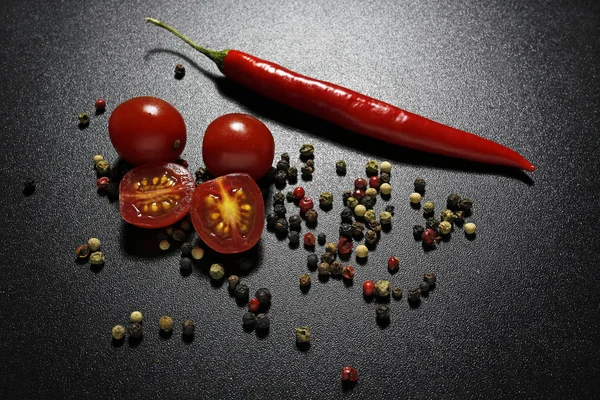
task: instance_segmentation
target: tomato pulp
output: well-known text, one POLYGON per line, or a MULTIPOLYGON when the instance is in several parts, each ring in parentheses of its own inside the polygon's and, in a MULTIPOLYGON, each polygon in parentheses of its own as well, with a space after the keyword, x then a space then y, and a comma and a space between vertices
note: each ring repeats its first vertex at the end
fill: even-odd
POLYGON ((133 168, 122 179, 119 186, 119 193, 120 211, 123 219, 130 224, 144 228, 161 228, 171 225, 185 216, 189 211, 195 186, 194 177, 188 170, 179 164, 171 163, 154 162, 133 168))
POLYGON ((192 222, 196 231, 205 244, 217 252, 228 254, 239 253, 248 250, 256 245, 262 234, 264 226, 264 205, 261 190, 249 174, 228 174, 203 183, 196 188, 193 194, 191 212, 192 222))

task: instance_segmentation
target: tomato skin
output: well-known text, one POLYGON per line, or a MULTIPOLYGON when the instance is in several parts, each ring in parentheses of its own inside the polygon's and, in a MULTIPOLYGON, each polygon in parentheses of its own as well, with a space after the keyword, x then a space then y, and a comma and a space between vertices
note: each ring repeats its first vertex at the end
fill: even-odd
POLYGON ((182 153, 186 144, 186 126, 182 116, 176 108, 164 100, 155 97, 145 96, 130 99, 118 105, 111 114, 108 125, 110 139, 119 156, 134 166, 156 161, 162 161, 166 162, 175 161, 182 153))
POLYGON ((119 199, 121 216, 127 223, 143 228, 162 228, 173 224, 183 218, 189 211, 195 186, 194 176, 183 166, 173 163, 153 162, 136 167, 127 172, 119 184, 119 199), (158 178, 157 182, 152 180, 158 178))
POLYGON ((234 173, 246 173, 256 180, 262 178, 269 170, 274 160, 275 144, 272 134, 265 124, 250 115, 242 114, 227 114, 219 117, 209 124, 204 135, 202 147, 202 154, 205 165, 214 177, 234 173))
POLYGON ((207 246, 220 253, 227 254, 233 254, 243 252, 254 247, 261 237, 264 227, 264 201, 259 187, 249 174, 228 174, 208 181, 196 187, 192 199, 192 204, 190 212, 193 225, 198 235, 207 246))

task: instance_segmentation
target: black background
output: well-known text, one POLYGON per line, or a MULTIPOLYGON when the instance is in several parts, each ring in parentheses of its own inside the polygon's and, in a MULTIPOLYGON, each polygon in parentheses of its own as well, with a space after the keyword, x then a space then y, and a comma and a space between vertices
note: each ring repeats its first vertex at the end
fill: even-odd
POLYGON ((30 1, 2 0, 0 7, 0 96, 2 204, 0 391, 1 398, 411 398, 592 397, 599 394, 598 339, 598 219, 599 33, 600 9, 597 1, 295 1, 30 1), (229 295, 225 286, 211 285, 205 261, 188 277, 180 275, 178 251, 155 255, 130 244, 136 238, 121 220, 117 204, 97 194, 91 157, 98 152, 114 163, 117 159, 106 132, 111 110, 122 101, 142 94, 162 97, 180 109, 188 128, 188 144, 183 154, 193 171, 202 165, 201 146, 204 129, 217 116, 232 112, 250 113, 265 122, 275 135, 277 155, 289 151, 296 166, 299 146, 310 141, 316 148, 314 180, 302 184, 313 198, 329 188, 337 195, 333 212, 321 212, 317 231, 336 237, 342 190, 349 189, 369 159, 391 160, 393 194, 388 203, 397 206, 392 230, 358 270, 354 286, 346 287, 341 281, 315 282, 307 295, 298 290, 298 277, 306 271, 306 249, 292 250, 265 230, 252 269, 243 278, 253 290, 267 286, 273 293, 271 333, 263 339, 241 329, 243 309, 229 295), (256 96, 223 78, 211 62, 170 34, 143 21, 147 15, 167 21, 209 49, 237 48, 316 78, 335 82, 455 127, 471 131, 517 150, 538 168, 533 173, 473 164, 397 148, 368 140, 256 96), (452 191, 473 198, 477 238, 469 242, 461 231, 429 253, 411 238, 411 226, 424 220, 407 200, 416 176, 427 179, 426 199, 442 203, 452 191), (417 285, 425 271, 438 273, 438 287, 417 308, 392 300, 391 324, 384 329, 375 322, 375 303, 365 302, 360 292, 363 279, 387 279, 406 290, 417 285), (114 324, 126 324, 132 310, 141 310, 145 317, 145 339, 137 346, 113 346, 109 330, 114 324), (74 248, 94 236, 102 239, 107 264, 99 271, 74 263, 74 248), (314 337, 310 351, 295 348, 294 327, 308 324, 314 337), (358 385, 348 391, 340 384, 340 368, 353 364, 361 374, 358 385), (174 318, 177 330, 169 340, 158 336, 157 320, 166 313, 174 318), (189 317, 198 324, 195 340, 187 344, 180 337, 180 324, 189 317), (384 262, 393 253, 401 259, 401 271, 390 277, 384 262), (22 195, 22 180, 34 177, 38 188, 30 198, 22 195), (343 158, 350 164, 345 178, 334 175, 334 160, 343 158), (102 96, 109 104, 105 115, 93 116, 93 102, 102 96), (88 128, 79 130, 76 115, 86 110, 92 117, 88 128), (180 81, 172 77, 176 63, 186 64, 188 74, 180 81))

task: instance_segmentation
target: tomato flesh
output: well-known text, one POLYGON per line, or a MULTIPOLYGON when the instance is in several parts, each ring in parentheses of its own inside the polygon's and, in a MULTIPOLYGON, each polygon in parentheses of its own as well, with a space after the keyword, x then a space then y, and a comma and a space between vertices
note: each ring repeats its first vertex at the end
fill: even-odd
POLYGON ((144 228, 160 228, 168 226, 183 218, 189 211, 195 186, 194 177, 187 169, 180 165, 172 163, 155 162, 136 167, 129 171, 122 179, 119 186, 119 193, 120 211, 123 219, 130 224, 144 228))
POLYGON ((229 174, 207 181, 196 188, 193 195, 191 212, 192 222, 197 233, 204 242, 215 251, 227 254, 239 253, 251 249, 261 237, 264 226, 264 204, 260 189, 251 177, 246 174, 229 174))

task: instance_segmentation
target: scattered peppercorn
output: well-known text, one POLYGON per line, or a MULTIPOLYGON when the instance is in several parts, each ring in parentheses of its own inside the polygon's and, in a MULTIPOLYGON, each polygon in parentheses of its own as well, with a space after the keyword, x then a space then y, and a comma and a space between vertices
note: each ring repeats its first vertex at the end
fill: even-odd
POLYGON ((353 222, 351 226, 352 228, 352 234, 354 237, 358 237, 361 236, 364 230, 364 225, 362 222, 356 221, 354 222, 353 222))
POLYGON ((78 113, 78 118, 80 125, 88 125, 90 121, 89 117, 87 113, 80 113, 79 115, 78 113))
POLYGON ((368 181, 366 179, 362 178, 356 178, 354 181, 354 188, 356 189, 363 190, 363 191, 367 189, 368 185, 368 181))
POLYGON ((417 240, 421 240, 422 238, 423 232, 424 234, 425 228, 422 226, 418 225, 414 225, 412 229, 413 235, 416 241, 417 240))
POLYGON ((314 170, 313 167, 312 167, 305 165, 301 167, 301 171, 302 177, 306 180, 310 179, 312 176, 314 170))
POLYGON ((182 335, 185 336, 189 337, 194 335, 195 331, 195 324, 190 320, 185 320, 182 325, 182 335))
POLYGON ((339 175, 345 175, 347 171, 347 165, 345 161, 343 160, 338 160, 336 163, 336 173, 339 175))
POLYGON ((351 280, 353 279, 355 275, 355 271, 353 267, 348 265, 346 266, 344 266, 342 270, 342 275, 344 279, 351 280))
POLYGON ((435 209, 435 203, 431 201, 428 201, 423 204, 423 210, 424 214, 429 215, 433 214, 433 213, 435 209))
POLYGON ((88 245, 90 249, 90 250, 94 252, 99 250, 101 245, 101 243, 99 239, 95 238, 90 238, 88 241, 88 245))
POLYGON ((134 339, 138 339, 142 337, 143 335, 143 328, 140 322, 132 322, 129 326, 129 334, 130 338, 134 339))
POLYGON ((289 224, 289 228, 291 231, 295 231, 299 232, 301 229, 302 218, 299 214, 295 214, 291 216, 290 216, 288 220, 289 224))
POLYGON ((109 189, 110 185, 111 182, 109 177, 104 176, 97 178, 97 186, 100 191, 105 192, 109 189))
POLYGON ((379 221, 381 225, 390 225, 392 220, 392 214, 386 211, 384 211, 379 214, 379 221))
POLYGON ((340 236, 348 238, 351 238, 352 236, 352 225, 347 223, 342 223, 341 225, 340 223, 339 232, 340 236))
POLYGON ((361 203, 354 208, 354 214, 358 217, 364 217, 364 216, 367 211, 367 207, 361 203))
POLYGON ((275 224, 274 229, 276 233, 282 235, 286 235, 288 231, 288 225, 289 227, 287 220, 284 218, 277 218, 275 222, 275 224))
POLYGON ((204 251, 203 248, 196 246, 192 249, 191 254, 193 259, 198 260, 202 259, 204 255, 204 251))
POLYGON ((180 269, 181 273, 186 274, 188 274, 192 272, 193 267, 193 263, 192 259, 187 257, 184 257, 180 259, 180 269))
POLYGON ((287 211, 285 205, 281 204, 275 204, 273 208, 273 210, 276 216, 280 218, 286 217, 285 216, 287 211))
POLYGON ((346 202, 347 207, 348 207, 353 210, 359 205, 359 200, 358 200, 354 197, 352 196, 348 198, 346 202))
POLYGON ((377 175, 379 171, 379 167, 378 163, 374 160, 371 160, 367 162, 365 168, 366 173, 368 176, 377 175))
POLYGON ((372 220, 367 223, 367 227, 371 230, 377 233, 381 231, 382 230, 382 226, 380 222, 377 220, 372 220))
POLYGON ((293 192, 294 191, 287 191, 285 197, 286 197, 286 201, 289 202, 290 202, 294 201, 293 192))
POLYGON ((111 332, 113 339, 118 340, 116 341, 121 340, 124 338, 126 331, 124 326, 120 325, 116 325, 112 328, 111 332))
POLYGON ((242 320, 243 326, 248 329, 253 329, 256 325, 257 319, 255 314, 251 312, 247 312, 243 315, 242 320))
POLYGON ((260 301, 256 298, 252 298, 248 303, 248 311, 255 313, 257 312, 260 306, 260 301))
POLYGON ((162 239, 161 241, 160 239, 159 246, 160 250, 165 251, 169 250, 171 246, 171 244, 169 240, 167 239, 162 239))
POLYGON ((330 264, 335 260, 336 256, 333 254, 328 252, 324 252, 321 256, 320 260, 322 261, 320 262, 325 262, 329 264, 330 264))
POLYGON ((288 238, 290 246, 295 246, 299 245, 300 238, 299 236, 299 232, 293 230, 288 233, 288 238))
POLYGON ((308 159, 307 161, 306 159, 305 165, 314 169, 315 164, 314 163, 314 159, 308 159))
POLYGON ((450 222, 446 221, 442 221, 439 225, 438 228, 439 232, 443 235, 447 235, 447 234, 451 233, 452 229, 452 225, 450 222))
POLYGON ((23 183, 24 185, 23 189, 23 193, 25 196, 29 196, 35 192, 36 186, 34 179, 30 178, 26 178, 23 183))
POLYGON ((392 290, 392 297, 397 300, 401 299, 403 295, 403 291, 401 288, 397 287, 392 290))
POLYGON ((329 253, 330 253, 335 256, 337 253, 337 246, 335 243, 331 242, 330 242, 326 244, 324 250, 329 253))
POLYGON ((307 225, 312 226, 316 225, 318 219, 318 215, 317 211, 313 209, 308 209, 310 210, 306 211, 304 216, 306 221, 307 225))
POLYGON ((368 255, 368 248, 364 245, 360 244, 362 245, 358 245, 355 250, 356 256, 360 258, 366 258, 368 255))
MULTIPOLYGON (((381 182, 379 177, 377 176, 371 176, 369 179, 369 186, 376 191, 379 189, 381 182)), ((369 193, 365 193, 368 195, 369 195, 369 193)))
POLYGON ((447 198, 447 208, 453 211, 455 211, 459 209, 459 203, 461 199, 461 197, 457 194, 450 194, 447 198))
POLYGON ((376 311, 376 315, 377 319, 382 320, 388 320, 390 317, 390 311, 391 311, 389 306, 384 304, 381 304, 377 306, 376 311))
POLYGON ((274 178, 275 182, 279 185, 283 186, 286 184, 287 178, 287 170, 276 170, 276 172, 274 178))
POLYGON ((337 246, 338 252, 341 258, 345 258, 349 257, 352 252, 353 248, 353 244, 352 240, 344 237, 341 237, 338 242, 337 246))
POLYGON ((419 290, 421 295, 426 296, 429 292, 430 287, 428 283, 425 281, 424 281, 419 284, 419 290))
POLYGON ((272 182, 280 183, 277 177, 277 173, 279 172, 275 167, 271 166, 268 171, 266 177, 267 175, 267 179, 272 182))
POLYGON ((238 283, 235 288, 235 289, 234 293, 237 300, 241 302, 247 302, 249 297, 249 288, 246 284, 242 283, 238 283))
POLYGON ((159 329, 165 332, 169 332, 172 331, 173 325, 173 321, 171 317, 169 316, 162 316, 159 320, 159 329))
POLYGON ((374 282, 370 280, 366 280, 363 284, 363 295, 368 296, 372 296, 374 292, 374 282))
POLYGON ((185 75, 185 67, 181 64, 177 64, 175 67, 174 74, 176 79, 182 79, 185 75))
POLYGON ((104 112, 106 107, 106 101, 103 99, 97 99, 95 102, 95 109, 96 109, 98 113, 104 112))
POLYGON ((395 213, 395 207, 392 205, 386 205, 384 211, 389 212, 393 217, 395 213))
POLYGON ((348 200, 352 195, 352 191, 348 190, 347 190, 345 192, 344 190, 342 197, 343 205, 348 207, 351 208, 348 205, 348 200))
POLYGON ((382 183, 380 187, 380 191, 381 195, 386 196, 390 195, 392 188, 390 184, 388 183, 382 183))
POLYGON ((361 199, 360 204, 364 206, 365 206, 366 209, 373 209, 377 201, 376 195, 367 195, 361 199))
POLYGON ((412 303, 418 303, 420 300, 420 289, 418 288, 414 288, 416 289, 410 289, 408 292, 408 301, 412 303))
POLYGON ((98 154, 97 154, 93 156, 93 160, 94 164, 95 164, 100 161, 104 160, 104 157, 102 155, 98 154))
POLYGON ((426 228, 434 230, 437 230, 440 224, 440 221, 437 219, 433 217, 429 217, 431 218, 427 218, 426 223, 426 228))
POLYGON ((270 290, 267 288, 260 288, 255 292, 255 297, 259 300, 261 307, 263 307, 267 308, 270 306, 272 297, 270 290))
POLYGON ((256 329, 265 331, 269 329, 270 325, 270 320, 267 314, 258 314, 256 318, 256 329))
POLYGON ((278 171, 285 171, 287 176, 287 171, 290 167, 289 162, 283 159, 282 159, 277 162, 276 167, 278 171))
POLYGON ((184 243, 180 248, 181 256, 184 257, 191 257, 192 253, 193 246, 189 243, 184 243))
POLYGON ((377 219, 377 217, 374 211, 372 210, 366 210, 366 211, 363 216, 364 220, 368 223, 377 219))
POLYGON ((383 173, 388 173, 388 175, 391 171, 392 167, 391 163, 387 161, 383 161, 380 165, 380 171, 383 173))
POLYGON ((303 199, 305 196, 305 192, 304 188, 300 187, 295 187, 292 193, 294 199, 299 201, 303 199))
POLYGON ((312 280, 311 276, 308 274, 302 274, 299 279, 300 286, 303 288, 307 288, 307 287, 311 286, 312 280))
POLYGON ((378 236, 377 232, 374 231, 370 229, 368 229, 365 234, 365 242, 370 245, 371 245, 377 242, 379 237, 378 236))
POLYGON ((441 212, 440 219, 443 221, 447 221, 452 224, 454 222, 455 216, 455 215, 451 210, 447 209, 441 212))
POLYGON ((85 259, 90 256, 91 252, 92 253, 90 248, 88 244, 84 244, 79 246, 78 246, 75 252, 76 256, 80 259, 85 259))
POLYGON ((90 258, 90 264, 95 265, 101 265, 105 263, 104 255, 102 252, 98 251, 91 253, 90 258))
POLYGON ((357 371, 354 367, 348 366, 342 368, 341 377, 342 381, 352 383, 357 382, 358 378, 358 373, 357 371))
POLYGON ((429 284, 430 288, 434 286, 436 286, 435 285, 437 281, 437 275, 434 273, 425 273, 423 279, 423 280, 429 284))
POLYGON ((425 190, 426 183, 424 178, 419 177, 415 179, 414 184, 414 191, 422 194, 425 190))
POLYGON ((271 231, 275 231, 276 227, 277 217, 272 213, 268 213, 266 217, 267 225, 267 229, 271 231))
POLYGON ((398 257, 394 256, 390 256, 388 259, 387 264, 389 270, 392 271, 396 271, 398 270, 400 265, 398 257))
POLYGON ((433 245, 435 242, 436 234, 434 230, 430 228, 427 228, 423 233, 421 237, 422 241, 425 245, 433 245))
POLYGON ((390 281, 386 280, 379 280, 375 282, 374 288, 376 295, 382 298, 384 298, 390 295, 391 288, 390 287, 390 281))
POLYGON ((462 198, 459 202, 458 206, 461 211, 463 211, 466 215, 470 215, 472 211, 473 203, 472 199, 466 198, 462 198))
POLYGON ((320 206, 326 209, 331 208, 333 204, 333 195, 329 192, 322 192, 319 197, 319 200, 320 206))
POLYGON ((319 245, 324 245, 326 242, 326 238, 327 240, 326 234, 322 232, 320 232, 317 236, 317 241, 319 245))
POLYGON ((321 262, 318 267, 318 269, 317 271, 319 276, 321 277, 325 277, 329 276, 330 270, 330 266, 329 264, 325 262, 321 262))
POLYGON ((235 275, 230 275, 228 278, 228 289, 231 291, 235 290, 235 289, 240 282, 240 280, 239 276, 235 275))
POLYGON ((305 327, 300 327, 295 329, 296 342, 299 344, 309 343, 311 339, 310 331, 308 327, 304 326, 305 327))
POLYGON ((107 175, 110 171, 110 164, 109 162, 105 160, 102 160, 97 163, 96 162, 95 168, 98 174, 101 175, 107 175))
POLYGON ((217 281, 222 279, 223 278, 225 273, 223 265, 219 263, 215 263, 210 266, 209 273, 212 279, 217 281))
POLYGON ((315 149, 313 145, 311 144, 303 144, 300 149, 300 154, 301 158, 305 158, 303 159, 309 158, 314 156, 314 151, 315 149))
POLYGON ((284 161, 290 162, 290 158, 289 153, 285 152, 281 154, 280 157, 281 160, 286 160, 284 161))
POLYGON ((357 202, 360 202, 365 196, 365 191, 361 189, 355 189, 352 193, 352 197, 356 199, 357 202))
POLYGON ((141 323, 143 320, 143 316, 141 312, 139 311, 133 311, 130 315, 130 322, 136 322, 141 323))
POLYGON ((316 238, 314 234, 310 232, 308 232, 304 235, 303 239, 303 243, 305 247, 309 247, 310 248, 315 246, 316 242, 316 238))
POLYGON ((462 211, 456 211, 454 214, 454 223, 459 226, 463 225, 464 223, 464 212, 462 211))
POLYGON ((307 256, 307 264, 308 268, 313 269, 317 268, 319 260, 317 255, 313 253, 312 253, 307 256))
POLYGON ((476 231, 476 226, 474 223, 470 222, 464 225, 464 230, 465 234, 469 235, 473 235, 476 231))
POLYGON ((168 236, 172 236, 175 229, 173 226, 168 226, 170 227, 166 227, 165 231, 168 236))
POLYGON ((187 235, 185 231, 182 229, 174 229, 172 236, 173 239, 178 242, 182 242, 186 240, 187 239, 187 235))
POLYGON ((412 204, 418 204, 420 203, 422 199, 422 195, 421 194, 417 192, 414 192, 410 194, 409 199, 412 204))
POLYGON ((273 196, 273 204, 284 204, 285 200, 285 196, 281 191, 277 191, 273 196))
POLYGON ((389 184, 391 179, 391 177, 389 173, 382 172, 379 177, 380 179, 380 184, 387 183, 389 184))
POLYGON ((308 197, 304 197, 299 201, 298 205, 300 209, 301 212, 305 213, 314 207, 314 202, 308 197))
POLYGON ((343 271, 343 264, 339 261, 333 261, 330 265, 330 272, 332 276, 337 277, 341 276, 343 271))

